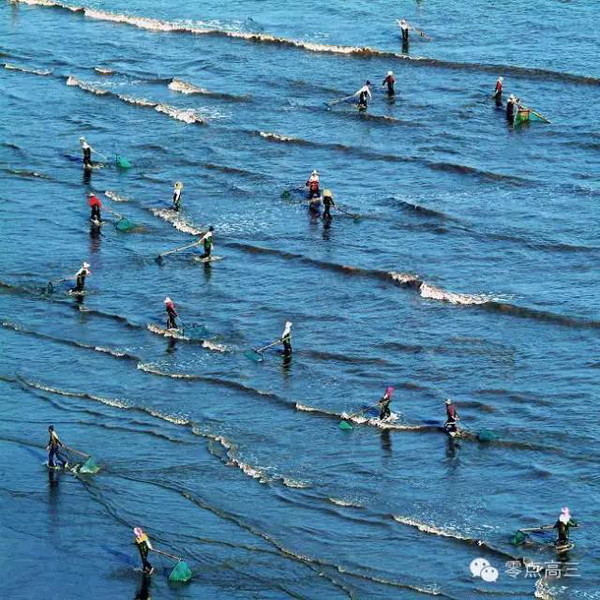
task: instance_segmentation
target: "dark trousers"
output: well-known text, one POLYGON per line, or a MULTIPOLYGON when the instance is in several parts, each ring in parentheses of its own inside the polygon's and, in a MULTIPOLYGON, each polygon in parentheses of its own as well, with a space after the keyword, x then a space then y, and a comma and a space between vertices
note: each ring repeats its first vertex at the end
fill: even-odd
POLYGON ((148 572, 152 570, 152 566, 147 557, 149 552, 145 551, 145 553, 140 547, 140 555, 144 572, 148 572))
POLYGON ((59 453, 59 449, 58 446, 51 446, 48 457, 48 465, 53 468, 55 465, 54 459, 56 458, 59 463, 60 463, 63 468, 66 462, 63 458, 59 453))
POLYGON ((91 220, 94 220, 101 221, 101 214, 99 205, 95 205, 91 207, 91 220))
POLYGON ((75 285, 74 291, 78 292, 82 292, 84 290, 85 284, 85 277, 81 276, 78 276, 76 280, 76 287, 75 285))
POLYGON ((329 205, 325 204, 323 215, 323 218, 326 219, 331 219, 332 217, 330 212, 330 208, 331 208, 329 205))
POLYGON ((284 339, 283 344, 283 352, 285 356, 288 356, 292 354, 292 346, 290 341, 284 339))
POLYGON ((390 416, 391 415, 391 411, 388 404, 385 406, 381 406, 380 410, 379 419, 382 420, 390 416))
POLYGON ((446 431, 451 432, 456 432, 457 430, 457 426, 456 421, 452 421, 448 420, 447 422, 446 420, 445 427, 446 431))
POLYGON ((168 329, 177 329, 177 325, 176 322, 175 317, 169 314, 168 314, 167 318, 166 327, 168 329))

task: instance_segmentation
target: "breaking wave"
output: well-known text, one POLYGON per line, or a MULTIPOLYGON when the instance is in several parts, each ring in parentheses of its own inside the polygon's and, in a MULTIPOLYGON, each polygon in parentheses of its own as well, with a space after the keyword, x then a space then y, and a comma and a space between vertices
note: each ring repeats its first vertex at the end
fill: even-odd
POLYGON ((457 532, 421 522, 413 518, 402 516, 392 515, 393 520, 400 524, 414 528, 421 532, 429 534, 452 539, 464 543, 482 548, 496 555, 518 561, 522 559, 513 555, 501 549, 495 547, 484 541, 469 537, 457 532))
POLYGON ((54 8, 82 14, 89 18, 128 25, 151 31, 197 35, 212 35, 244 40, 249 42, 295 48, 311 52, 368 58, 377 57, 405 61, 420 65, 453 70, 477 71, 496 75, 499 72, 534 79, 562 81, 585 85, 600 86, 600 79, 594 77, 551 70, 510 65, 459 62, 416 56, 412 56, 365 46, 351 46, 321 43, 272 35, 272 34, 234 30, 223 27, 215 27, 213 23, 198 21, 192 23, 167 21, 147 17, 121 14, 87 7, 73 6, 53 0, 17 0, 24 4, 54 8))
POLYGON ((184 122, 188 124, 206 124, 205 119, 199 115, 197 111, 193 109, 182 109, 171 106, 167 104, 156 102, 142 98, 136 98, 100 88, 92 84, 78 79, 69 75, 65 83, 69 86, 77 87, 87 92, 100 96, 108 96, 114 98, 131 105, 151 108, 176 120, 184 122))
POLYGON ((52 70, 45 70, 33 69, 13 64, 9 63, 3 63, 3 67, 8 70, 13 70, 36 75, 43 76, 47 76, 52 74, 52 70))
POLYGON ((313 413, 326 417, 333 418, 340 421, 347 421, 361 425, 367 425, 383 429, 406 431, 415 431, 438 430, 443 428, 438 426, 422 425, 414 425, 399 423, 400 415, 396 413, 392 413, 391 418, 383 420, 371 417, 366 417, 361 414, 342 412, 338 413, 333 411, 329 411, 310 406, 300 403, 295 403, 295 409, 302 412, 313 413))

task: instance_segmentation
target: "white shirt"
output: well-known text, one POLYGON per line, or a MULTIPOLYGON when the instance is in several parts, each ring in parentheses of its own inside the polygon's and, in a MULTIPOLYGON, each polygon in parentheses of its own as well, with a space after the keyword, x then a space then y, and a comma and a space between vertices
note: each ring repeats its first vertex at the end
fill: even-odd
POLYGON ((369 88, 369 86, 365 85, 359 89, 354 95, 356 96, 360 96, 361 93, 365 92, 368 94, 369 98, 372 98, 371 92, 369 88))

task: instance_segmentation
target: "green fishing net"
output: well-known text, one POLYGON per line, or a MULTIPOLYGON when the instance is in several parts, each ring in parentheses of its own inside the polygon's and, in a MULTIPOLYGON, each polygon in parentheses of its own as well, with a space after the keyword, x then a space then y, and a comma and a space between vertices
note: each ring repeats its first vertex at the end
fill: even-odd
POLYGON ((118 168, 124 169, 128 169, 132 166, 130 162, 125 158, 120 156, 121 155, 116 155, 115 161, 118 168))
POLYGON ((101 468, 97 465, 92 457, 89 457, 83 465, 79 468, 79 473, 88 474, 96 474, 101 468))
POLYGON ((478 433, 478 437, 479 441, 484 442, 488 442, 496 440, 499 436, 492 431, 487 429, 483 429, 478 433))
POLYGON ((169 576, 169 581, 174 582, 187 582, 192 578, 192 573, 185 561, 180 561, 174 568, 169 576))
POLYGON ((129 231, 134 228, 135 228, 135 224, 133 223, 129 220, 125 218, 122 218, 117 222, 115 226, 117 230, 124 232, 129 231))
POLYGON ((511 540, 511 544, 515 545, 516 546, 520 545, 526 540, 527 536, 525 533, 519 530, 512 536, 511 540))

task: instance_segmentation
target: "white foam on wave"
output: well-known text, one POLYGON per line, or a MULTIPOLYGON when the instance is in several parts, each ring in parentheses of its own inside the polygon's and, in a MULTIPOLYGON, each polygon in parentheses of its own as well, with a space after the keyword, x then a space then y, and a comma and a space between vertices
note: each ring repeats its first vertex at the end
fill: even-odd
POLYGON ((264 138, 270 140, 285 142, 289 142, 296 141, 296 138, 275 133, 259 131, 259 135, 264 138))
POLYGON ((110 94, 110 91, 99 88, 89 83, 80 80, 72 76, 69 76, 66 81, 66 86, 75 86, 81 89, 101 96, 110 94))
POLYGON ((52 74, 52 70, 45 70, 33 69, 9 63, 3 63, 3 67, 8 70, 13 70, 26 73, 33 74, 41 76, 47 76, 52 74))
POLYGON ((73 76, 69 76, 66 81, 66 85, 78 87, 83 90, 101 96, 109 95, 127 103, 133 105, 151 108, 174 119, 190 124, 206 124, 206 120, 194 109, 180 109, 167 104, 159 103, 149 100, 115 93, 96 86, 88 82, 80 80, 73 76))
POLYGON ((154 324, 148 324, 147 329, 153 333, 166 337, 187 341, 191 340, 179 331, 181 330, 168 330, 154 324))
POLYGON ((419 288, 419 293, 423 298, 439 300, 454 304, 467 305, 479 305, 484 304, 490 301, 490 299, 482 295, 473 295, 449 292, 444 290, 441 288, 423 282, 419 288))
POLYGON ((224 345, 219 344, 206 340, 204 340, 202 344, 203 347, 207 349, 223 353, 227 351, 227 347, 224 345))
POLYGON ((177 212, 170 209, 151 209, 151 212, 156 216, 172 224, 177 230, 197 236, 203 235, 206 231, 201 230, 182 217, 177 212))
POLYGON ((460 534, 439 528, 439 527, 421 522, 411 518, 397 515, 392 515, 393 520, 404 525, 416 528, 421 532, 435 535, 443 537, 469 541, 470 538, 460 534))
MULTIPOLYGON (((128 356, 127 353, 100 346, 96 346, 92 348, 99 352, 105 353, 109 354, 118 358, 120 358, 128 356)), ((89 346, 84 346, 87 347, 89 346)))
POLYGON ((163 377, 167 377, 175 379, 186 379, 190 380, 197 379, 194 375, 182 373, 171 373, 163 371, 152 365, 147 363, 141 363, 141 362, 137 364, 137 369, 145 372, 163 377))
POLYGON ((360 508, 364 507, 359 503, 354 501, 339 499, 331 497, 328 497, 327 500, 332 503, 338 506, 347 507, 351 507, 360 508))
POLYGON ((161 113, 163 113, 177 120, 190 124, 196 123, 200 124, 204 124, 207 122, 193 109, 181 109, 163 103, 154 105, 155 110, 161 113))
POLYGON ((188 95, 195 94, 210 94, 211 92, 203 88, 197 86, 193 84, 175 78, 168 84, 168 88, 173 91, 188 95))
POLYGON ((157 106, 156 102, 142 98, 138 98, 131 96, 121 94, 117 94, 117 97, 121 100, 129 104, 146 107, 153 108, 157 106))
POLYGON ((268 483, 269 478, 265 471, 260 468, 248 464, 240 460, 237 456, 236 451, 237 447, 229 440, 225 437, 220 435, 204 435, 210 439, 217 442, 225 449, 230 465, 238 467, 243 473, 257 480, 261 483, 268 483))
POLYGON ((110 75, 114 74, 114 70, 104 67, 94 67, 94 71, 102 75, 110 75))
POLYGON ((104 195, 110 199, 115 202, 121 202, 121 203, 130 201, 129 200, 129 199, 122 196, 121 196, 115 192, 108 190, 106 190, 104 195))
POLYGON ((420 278, 413 274, 404 273, 400 273, 392 271, 391 270, 388 274, 391 278, 394 281, 404 285, 419 284, 420 282, 420 278))

